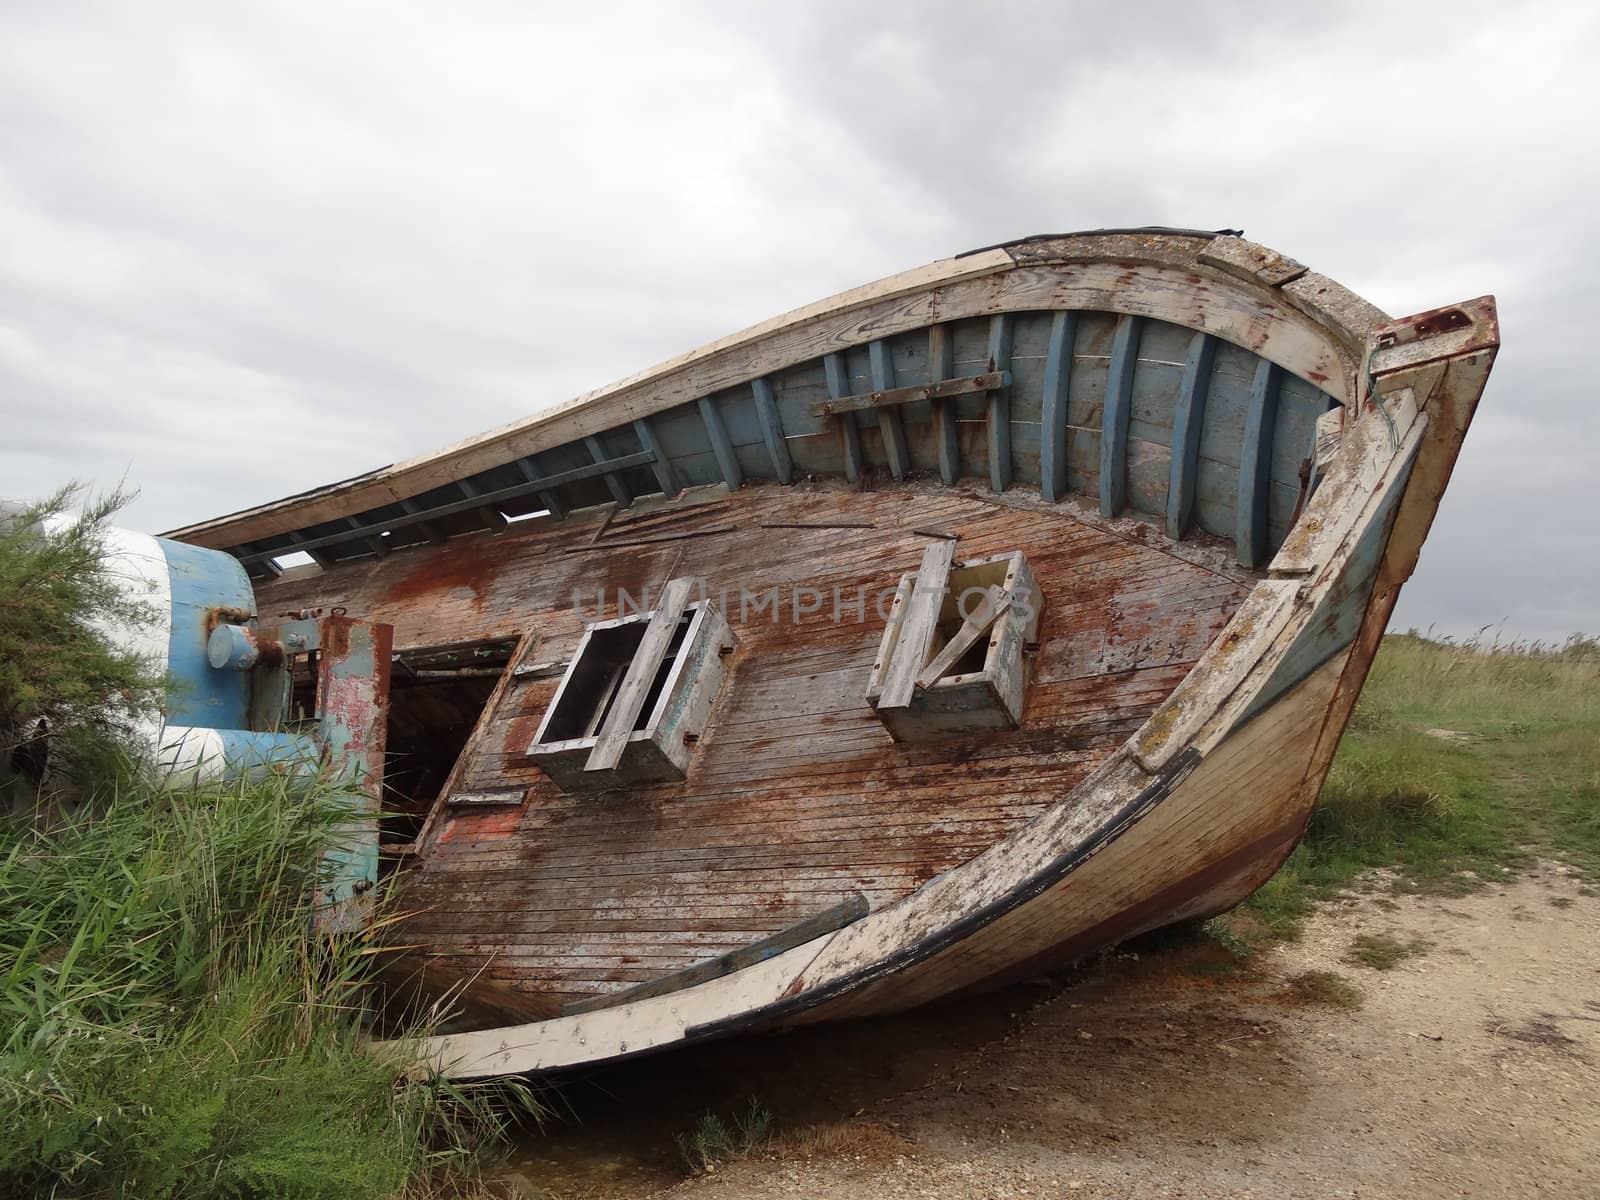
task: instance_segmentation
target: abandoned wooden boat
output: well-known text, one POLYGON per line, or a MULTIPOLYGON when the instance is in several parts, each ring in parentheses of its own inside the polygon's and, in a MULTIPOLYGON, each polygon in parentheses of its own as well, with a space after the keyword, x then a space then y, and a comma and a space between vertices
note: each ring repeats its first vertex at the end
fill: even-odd
MULTIPOLYGON (((256 603, 229 634, 296 666, 318 650, 305 625, 324 613, 373 631, 380 701, 360 742, 394 873, 417 977, 431 989, 460 988, 471 1027, 429 1040, 425 1054, 456 1078, 555 1070, 730 1034, 893 1011, 1064 965, 1139 932, 1229 909, 1266 880, 1298 841, 1402 583, 1411 573, 1499 344, 1492 297, 1393 321, 1331 280, 1233 233, 1128 230, 1023 239, 932 264, 785 315, 557 408, 446 450, 166 535, 233 554, 251 573, 256 603)), ((276 698, 249 721, 275 729, 284 709, 276 698)), ((308 712, 314 695, 302 669, 289 685, 308 712)))

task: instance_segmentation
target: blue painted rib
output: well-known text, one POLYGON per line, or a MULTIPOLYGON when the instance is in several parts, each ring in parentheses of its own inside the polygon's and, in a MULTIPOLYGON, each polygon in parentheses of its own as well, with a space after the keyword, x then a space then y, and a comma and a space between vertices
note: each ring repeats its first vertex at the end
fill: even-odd
MULTIPOLYGON (((890 472, 896 481, 904 480, 909 470, 909 452, 901 414, 896 407, 890 406, 878 409, 878 420, 890 472)), ((870 369, 873 389, 880 392, 896 387, 894 367, 887 344, 879 339, 869 345, 870 369)))
MULTIPOLYGON (((613 499, 619 507, 627 507, 633 502, 633 495, 619 475, 608 471, 603 477, 606 486, 613 499)), ((584 443, 593 462, 600 463, 607 461, 611 457, 597 437, 591 435, 584 438, 584 443)))
MULTIPOLYGON (((1004 492, 1010 485, 1012 478, 1010 404, 1010 387, 1006 386, 989 392, 987 404, 988 450, 990 485, 994 492, 1004 492)), ((997 314, 990 319, 987 369, 992 372, 1010 370, 1014 327, 1010 314, 997 314)))
POLYGON ((250 676, 247 672, 212 669, 207 654, 211 610, 221 608, 255 615, 255 600, 246 571, 236 558, 223 552, 157 538, 167 565, 171 589, 171 619, 168 650, 169 695, 166 704, 166 719, 173 725, 218 729, 243 728, 249 725, 250 676))
POLYGON ((1199 463, 1200 440, 1217 342, 1207 334, 1198 332, 1190 339, 1174 415, 1168 495, 1165 521, 1167 537, 1180 541, 1193 519, 1199 463))
MULTIPOLYGON (((539 502, 543 504, 552 517, 562 520, 567 514, 567 510, 557 494, 553 491, 541 491, 537 493, 539 502)), ((531 482, 539 478, 539 474, 527 458, 517 459, 515 465, 526 481, 531 482)))
MULTIPOLYGON (((507 524, 505 516, 496 508, 486 506, 475 511, 489 528, 497 532, 505 528, 507 524)), ((470 499, 483 493, 484 489, 469 479, 464 478, 457 481, 457 487, 464 497, 470 499)))
MULTIPOLYGON (((836 419, 840 434, 846 479, 852 483, 859 483, 862 475, 862 454, 858 426, 854 412, 843 412, 836 419)), ((848 379, 848 373, 843 356, 835 353, 824 356, 824 368, 827 388, 831 398, 837 400, 851 394, 848 379)))
POLYGON ((1126 507, 1127 487, 1127 443, 1134 375, 1137 362, 1141 318, 1123 313, 1118 319, 1114 334, 1103 409, 1100 470, 1100 506, 1103 516, 1114 517, 1126 507))
MULTIPOLYGON (((942 482, 947 486, 953 486, 960 474, 956 403, 954 399, 946 398, 933 401, 933 418, 938 460, 942 482)), ((948 326, 937 324, 929 327, 928 359, 930 384, 953 378, 953 343, 948 326)))
POLYGON ((730 489, 737 489, 742 485, 743 477, 733 446, 721 417, 710 396, 697 398, 697 407, 709 441, 723 478, 730 489))
POLYGON ((1070 394, 1070 382, 1077 321, 1075 311, 1058 311, 1053 316, 1047 344, 1041 416, 1040 455, 1041 492, 1045 500, 1059 502, 1067 491, 1067 417, 1070 394))
POLYGON ((649 417, 643 417, 633 421, 633 427, 642 449, 654 455, 654 459, 651 466, 663 494, 669 498, 677 495, 680 487, 670 461, 655 433, 649 417))
POLYGON ((787 485, 792 481, 792 466, 772 386, 765 377, 752 380, 752 389, 763 438, 777 482, 787 485))
POLYGON ((1263 358, 1258 360, 1249 395, 1242 443, 1236 511, 1236 558, 1240 565, 1253 570, 1268 558, 1268 508, 1270 488, 1271 451, 1274 433, 1279 372, 1274 364, 1263 358))

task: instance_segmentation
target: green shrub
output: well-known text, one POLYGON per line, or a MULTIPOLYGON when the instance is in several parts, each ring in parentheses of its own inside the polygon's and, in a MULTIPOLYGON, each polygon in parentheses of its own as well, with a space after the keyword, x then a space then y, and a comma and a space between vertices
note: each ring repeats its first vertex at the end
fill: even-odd
POLYGON ((104 630, 113 624, 135 629, 155 618, 147 601, 121 587, 105 557, 106 528, 111 517, 130 497, 124 490, 89 499, 77 517, 66 519, 65 512, 84 492, 71 484, 53 496, 14 515, 0 514, 0 806, 33 800, 33 783, 46 776, 44 750, 48 744, 48 774, 71 786, 109 768, 108 760, 135 720, 154 711, 161 698, 163 682, 147 662, 107 641, 104 630))

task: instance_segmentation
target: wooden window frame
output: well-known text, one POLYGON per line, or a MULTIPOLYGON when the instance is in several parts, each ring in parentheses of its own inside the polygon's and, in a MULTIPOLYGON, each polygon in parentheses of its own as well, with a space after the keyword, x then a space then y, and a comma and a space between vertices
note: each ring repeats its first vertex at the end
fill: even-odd
MULTIPOLYGON (((639 656, 650 655, 650 627, 661 622, 671 597, 664 596, 661 606, 647 613, 588 624, 525 755, 565 791, 598 791, 633 785, 684 780, 696 746, 727 677, 727 660, 738 642, 724 618, 710 599, 676 605, 666 622, 675 627, 687 616, 689 625, 669 658, 665 643, 645 662, 639 656), (662 664, 670 662, 667 676, 642 727, 612 732, 617 745, 611 761, 605 760, 605 744, 610 718, 583 736, 548 740, 551 726, 576 689, 587 685, 579 679, 586 657, 608 630, 644 624, 646 641, 636 648, 620 678, 608 686, 620 692, 635 671, 652 680, 662 664)), ((592 700, 597 719, 612 700, 610 694, 592 700)))
POLYGON ((867 701, 896 741, 919 742, 968 733, 1019 727, 1024 709, 1026 681, 1025 651, 1037 643, 1043 596, 1024 554, 1013 552, 955 564, 947 542, 930 546, 918 571, 903 574, 868 682, 867 701), (959 628, 960 619, 977 613, 980 633, 987 640, 982 669, 922 678, 947 646, 939 628, 959 628), (993 616, 985 604, 1000 609, 993 616))

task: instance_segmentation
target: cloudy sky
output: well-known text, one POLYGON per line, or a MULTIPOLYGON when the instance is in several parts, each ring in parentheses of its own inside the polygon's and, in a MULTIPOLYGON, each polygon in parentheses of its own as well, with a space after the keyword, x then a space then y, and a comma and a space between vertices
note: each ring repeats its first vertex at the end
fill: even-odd
POLYGON ((1541 638, 1600 628, 1600 524, 1593 515, 1600 409, 1582 330, 1600 311, 1600 9, 1587 5, 1324 6, 1310 17, 1293 5, 747 3, 697 6, 283 3, 240 6, 12 0, 0 6, 0 494, 35 496, 70 478, 140 487, 126 523, 155 532, 378 466, 524 415, 800 303, 964 249, 1030 233, 1141 224, 1236 228, 1331 275, 1395 315, 1494 291, 1506 345, 1399 621, 1462 634, 1489 623, 1541 638))

